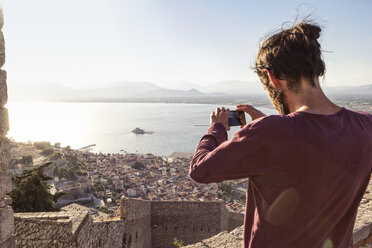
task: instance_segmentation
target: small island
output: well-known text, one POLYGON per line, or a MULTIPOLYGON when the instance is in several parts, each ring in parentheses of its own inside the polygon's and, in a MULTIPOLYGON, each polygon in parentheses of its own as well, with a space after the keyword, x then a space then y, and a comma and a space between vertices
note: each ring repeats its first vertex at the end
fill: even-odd
POLYGON ((136 134, 152 134, 155 132, 152 132, 146 131, 140 128, 137 127, 131 131, 136 134))

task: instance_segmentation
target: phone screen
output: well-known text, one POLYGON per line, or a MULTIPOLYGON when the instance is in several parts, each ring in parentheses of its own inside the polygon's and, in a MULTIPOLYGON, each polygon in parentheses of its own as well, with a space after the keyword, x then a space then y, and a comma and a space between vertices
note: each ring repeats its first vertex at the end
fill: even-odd
POLYGON ((228 125, 231 126, 238 126, 245 125, 246 123, 246 121, 244 111, 242 111, 230 110, 229 115, 228 125))

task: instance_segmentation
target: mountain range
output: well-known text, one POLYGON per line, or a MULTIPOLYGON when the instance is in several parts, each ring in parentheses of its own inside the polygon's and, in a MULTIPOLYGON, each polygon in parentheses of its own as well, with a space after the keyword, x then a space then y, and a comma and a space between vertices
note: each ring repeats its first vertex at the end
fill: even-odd
MULTIPOLYGON (((223 81, 208 85, 186 90, 181 90, 165 88, 149 82, 124 82, 106 86, 106 87, 97 88, 77 89, 56 84, 9 84, 9 100, 28 100, 51 101, 115 101, 137 99, 145 99, 149 100, 154 99, 196 98, 211 97, 220 97, 258 95, 266 95, 260 82, 236 81, 223 81)), ((333 87, 323 86, 324 91, 328 94, 333 95, 353 95, 372 96, 372 84, 367 85, 333 87)))

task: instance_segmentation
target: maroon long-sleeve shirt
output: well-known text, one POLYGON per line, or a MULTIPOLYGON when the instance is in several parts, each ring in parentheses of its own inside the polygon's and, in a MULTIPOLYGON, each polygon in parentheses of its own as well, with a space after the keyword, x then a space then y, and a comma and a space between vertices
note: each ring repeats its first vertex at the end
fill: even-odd
POLYGON ((263 117, 248 124, 241 129, 229 140, 224 126, 219 123, 212 124, 201 140, 192 159, 189 175, 198 183, 210 183, 233 179, 249 178, 244 226, 244 240, 243 247, 256 248, 311 248, 318 247, 349 248, 358 207, 370 179, 372 164, 372 114, 351 111, 344 108, 332 115, 316 114, 300 111, 285 115, 275 115, 263 117))

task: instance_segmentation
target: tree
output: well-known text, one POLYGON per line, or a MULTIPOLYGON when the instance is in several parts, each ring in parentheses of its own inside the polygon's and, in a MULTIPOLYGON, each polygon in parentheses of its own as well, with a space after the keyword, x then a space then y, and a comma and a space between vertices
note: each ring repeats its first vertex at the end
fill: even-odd
POLYGON ((32 144, 36 147, 36 148, 41 150, 49 148, 51 148, 51 146, 50 142, 44 141, 37 141, 32 144))
POLYGON ((22 157, 19 162, 22 164, 26 165, 31 164, 33 164, 33 160, 32 155, 26 155, 22 156, 22 157))
POLYGON ((52 151, 54 152, 49 156, 49 159, 54 161, 59 159, 62 158, 62 154, 60 152, 56 152, 52 151))
POLYGON ((41 154, 47 156, 52 155, 54 151, 53 148, 46 148, 42 149, 42 150, 41 154))
POLYGON ((43 212, 54 211, 58 210, 57 205, 58 198, 65 194, 65 192, 57 192, 54 196, 48 191, 51 187, 47 181, 53 179, 44 173, 44 169, 53 163, 48 162, 34 169, 28 170, 23 171, 21 176, 14 176, 12 179, 14 186, 14 188, 10 195, 13 200, 12 207, 15 212, 43 212))
POLYGON ((232 182, 222 182, 218 184, 218 187, 220 191, 218 193, 218 197, 219 197, 225 201, 227 201, 230 197, 230 201, 232 200, 231 195, 233 189, 234 183, 232 182))
POLYGON ((138 170, 142 170, 146 169, 146 167, 142 162, 138 161, 136 161, 132 166, 132 168, 138 170))

